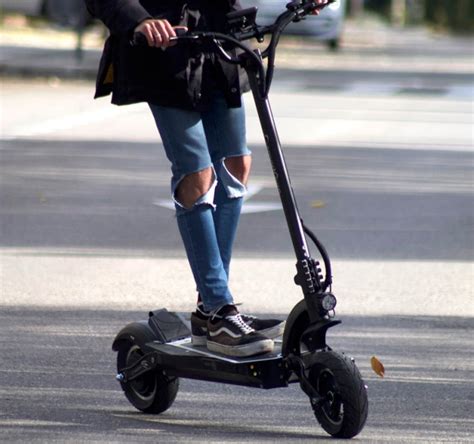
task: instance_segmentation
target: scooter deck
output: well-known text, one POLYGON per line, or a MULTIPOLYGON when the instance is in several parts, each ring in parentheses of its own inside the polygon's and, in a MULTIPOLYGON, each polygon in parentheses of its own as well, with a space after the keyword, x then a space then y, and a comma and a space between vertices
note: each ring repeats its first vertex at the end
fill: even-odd
POLYGON ((191 337, 188 337, 173 341, 164 344, 154 340, 155 347, 161 349, 166 345, 168 350, 171 347, 176 349, 176 353, 180 354, 185 353, 191 356, 193 355, 197 357, 201 356, 226 361, 231 363, 240 364, 244 363, 266 361, 270 360, 281 359, 281 351, 282 341, 278 339, 274 341, 275 346, 273 352, 247 357, 230 357, 223 354, 208 350, 206 346, 197 346, 193 345, 191 337))
POLYGON ((160 368, 170 375, 185 378, 196 379, 264 388, 287 387, 287 371, 284 365, 281 353, 281 341, 275 340, 275 348, 273 352, 244 358, 232 357, 210 351, 204 346, 192 346, 191 336, 182 339, 166 342, 153 341, 146 344, 148 351, 154 351, 160 368))

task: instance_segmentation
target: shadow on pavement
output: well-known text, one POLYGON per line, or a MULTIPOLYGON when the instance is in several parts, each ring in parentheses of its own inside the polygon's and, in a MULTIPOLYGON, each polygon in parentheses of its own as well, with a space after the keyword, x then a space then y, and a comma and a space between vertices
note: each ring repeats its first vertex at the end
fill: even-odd
MULTIPOLYGON (((0 363, 0 440, 7 442, 167 442, 273 442, 283 440, 287 442, 310 442, 329 438, 316 423, 307 398, 296 384, 284 389, 264 390, 187 380, 182 380, 177 399, 171 408, 161 415, 140 414, 128 403, 115 380, 115 354, 110 350, 113 337, 125 323, 145 318, 147 313, 91 310, 60 310, 8 308, 0 311, 0 339, 2 359, 0 363)), ((471 390, 472 362, 466 359, 465 353, 471 341, 471 319, 458 317, 352 317, 343 318, 343 324, 331 330, 328 341, 332 347, 353 355, 369 388, 370 411, 368 423, 360 438, 374 442, 408 442, 414 441, 435 442, 442 435, 456 442, 469 442, 473 422, 468 417, 474 398, 471 390), (386 377, 382 380, 371 371, 369 363, 371 355, 377 355, 385 365, 386 377)))

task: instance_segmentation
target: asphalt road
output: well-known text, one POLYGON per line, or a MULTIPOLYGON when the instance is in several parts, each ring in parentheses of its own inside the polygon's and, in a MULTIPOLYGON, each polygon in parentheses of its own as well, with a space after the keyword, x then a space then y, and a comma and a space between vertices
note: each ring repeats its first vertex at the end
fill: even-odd
MULTIPOLYGON (((159 417, 134 413, 114 380, 114 356, 109 347, 114 335, 126 322, 143 318, 149 309, 164 306, 184 312, 191 311, 195 293, 169 206, 168 167, 146 105, 116 109, 103 101, 93 102, 91 82, 4 80, 1 99, 7 111, 2 117, 1 185, 0 196, 2 272, 0 326, 0 440, 15 442, 288 442, 325 440, 299 387, 263 392, 230 386, 184 381, 174 407, 159 417)), ((354 356, 369 387, 370 415, 359 442, 472 442, 473 430, 472 298, 473 220, 472 181, 472 78, 467 74, 403 69, 404 75, 368 72, 360 63, 356 70, 337 70, 337 77, 311 70, 281 71, 271 99, 302 216, 325 243, 334 261, 336 295, 343 324, 333 330, 329 344, 354 356), (382 381, 368 368, 371 355, 378 356, 388 369, 382 381)), ((245 300, 245 310, 264 315, 284 316, 301 295, 292 282, 294 260, 254 110, 248 96, 248 140, 254 154, 253 178, 237 241, 232 283, 237 300, 245 300)))
MULTIPOLYGON (((352 77, 347 78, 346 90, 297 91, 298 77, 291 83, 276 84, 271 99, 303 220, 318 233, 334 259, 335 291, 343 296, 342 314, 473 315, 472 295, 472 105, 469 96, 456 97, 445 91, 434 94, 350 90, 352 77)), ((6 304, 29 305, 38 301, 49 306, 111 307, 119 309, 145 309, 158 304, 181 310, 191 310, 194 291, 169 203, 169 170, 147 106, 111 107, 106 100, 92 102, 90 83, 7 81, 3 92, 8 111, 5 115, 2 157, 2 234, 4 279, 3 297, 6 304)), ((287 312, 300 296, 292 281, 294 262, 289 238, 250 95, 247 99, 248 137, 254 160, 250 199, 246 203, 236 246, 232 285, 237 299, 245 301, 251 311, 287 312)), ((445 81, 446 89, 456 90, 457 84, 445 81)))
MULTIPOLYGON (((127 401, 115 379, 115 357, 110 347, 115 334, 127 321, 145 318, 143 313, 120 311, 23 309, 7 308, 0 312, 0 342, 2 349, 0 376, 0 441, 9 443, 66 442, 160 443, 177 442, 334 442, 316 423, 306 396, 296 384, 284 389, 262 390, 194 381, 183 380, 176 401, 168 411, 157 416, 138 413, 127 401)), ((474 423, 471 415, 474 398, 472 383, 473 359, 469 351, 472 346, 472 318, 455 317, 349 317, 331 333, 329 342, 334 348, 347 352, 355 358, 368 387, 370 406, 369 419, 357 442, 387 443, 453 443, 472 442, 474 423), (386 377, 381 379, 369 368, 369 357, 376 354, 386 366, 386 377)))

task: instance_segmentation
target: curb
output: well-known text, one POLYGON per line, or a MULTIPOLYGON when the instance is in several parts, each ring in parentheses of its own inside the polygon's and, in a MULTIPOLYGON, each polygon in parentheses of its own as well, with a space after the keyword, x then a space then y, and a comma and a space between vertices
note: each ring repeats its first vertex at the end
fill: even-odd
POLYGON ((0 49, 2 56, 0 62, 0 75, 4 76, 29 78, 40 77, 56 77, 66 79, 91 80, 95 80, 100 59, 101 51, 97 50, 84 50, 79 60, 75 49, 56 49, 24 47, 18 47, 2 45, 0 49))

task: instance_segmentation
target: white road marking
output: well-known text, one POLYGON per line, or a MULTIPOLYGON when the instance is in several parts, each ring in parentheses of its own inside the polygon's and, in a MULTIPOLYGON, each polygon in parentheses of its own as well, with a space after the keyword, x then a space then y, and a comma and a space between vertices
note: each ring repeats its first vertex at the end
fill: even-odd
MULTIPOLYGON (((256 183, 249 185, 242 209, 242 214, 247 214, 264 212, 282 210, 282 206, 280 202, 270 202, 266 201, 256 202, 248 202, 250 199, 264 189, 264 185, 256 183)), ((154 205, 172 210, 174 211, 175 207, 170 196, 170 199, 160 199, 155 201, 154 205)))

